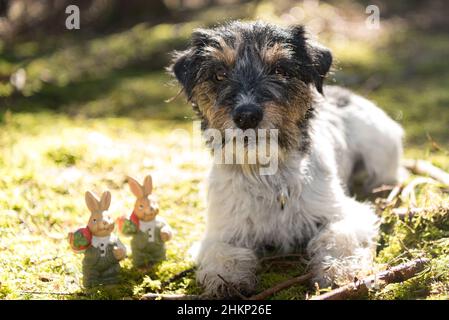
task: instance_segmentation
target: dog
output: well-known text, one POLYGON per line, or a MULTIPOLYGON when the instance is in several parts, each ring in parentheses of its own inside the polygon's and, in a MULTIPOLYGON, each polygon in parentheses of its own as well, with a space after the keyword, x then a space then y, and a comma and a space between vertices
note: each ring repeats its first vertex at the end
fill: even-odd
POLYGON ((332 65, 333 58, 330 50, 309 38, 303 26, 282 27, 261 21, 251 22, 235 21, 209 29, 199 29, 193 32, 190 44, 186 50, 176 52, 169 70, 178 81, 201 121, 201 129, 229 130, 278 129, 279 164, 276 173, 262 176, 257 170, 258 164, 213 164, 209 177, 206 231, 197 258, 197 280, 203 287, 207 296, 221 298, 234 296, 235 289, 247 295, 256 289, 258 259, 269 253, 291 253, 301 249, 306 251, 314 281, 322 287, 353 279, 371 269, 378 234, 379 220, 370 204, 356 201, 349 192, 353 177, 362 170, 366 176, 365 189, 370 190, 380 185, 397 183, 400 179, 400 161, 402 154, 403 129, 376 105, 362 97, 340 87, 322 85, 332 65))

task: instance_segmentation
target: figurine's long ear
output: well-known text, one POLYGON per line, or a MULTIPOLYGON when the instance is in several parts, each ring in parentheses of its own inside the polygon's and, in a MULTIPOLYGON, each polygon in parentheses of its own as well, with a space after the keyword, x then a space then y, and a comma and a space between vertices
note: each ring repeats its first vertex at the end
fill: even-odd
POLYGON ((143 188, 134 178, 128 176, 127 179, 128 183, 130 187, 131 192, 138 198, 140 198, 144 197, 144 193, 143 188))
POLYGON ((152 178, 151 175, 149 175, 145 177, 144 181, 144 185, 143 187, 145 196, 147 196, 152 193, 153 186, 152 182, 152 178))
POLYGON ((111 193, 108 191, 104 191, 101 197, 100 204, 100 209, 104 211, 108 210, 110 206, 111 200, 111 193))
POLYGON ((91 213, 92 213, 96 212, 100 210, 100 203, 97 197, 92 193, 88 191, 85 194, 85 201, 87 206, 91 213))

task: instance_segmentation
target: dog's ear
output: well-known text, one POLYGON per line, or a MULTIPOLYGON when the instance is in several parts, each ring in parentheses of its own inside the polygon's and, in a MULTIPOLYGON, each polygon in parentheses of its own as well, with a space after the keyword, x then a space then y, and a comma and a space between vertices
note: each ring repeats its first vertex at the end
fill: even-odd
POLYGON ((188 87, 189 82, 194 79, 190 79, 193 75, 189 71, 190 66, 191 68, 193 52, 192 48, 181 52, 175 51, 172 64, 169 68, 169 71, 174 75, 179 82, 184 88, 188 87))
POLYGON ((184 51, 176 51, 173 56, 172 64, 168 69, 176 78, 183 87, 189 100, 191 99, 192 91, 197 79, 197 78, 201 65, 202 54, 201 56, 202 48, 208 43, 209 33, 207 29, 198 29, 192 34, 190 48, 184 51))
POLYGON ((323 82, 325 77, 329 71, 332 64, 332 55, 330 50, 319 44, 311 41, 307 39, 305 30, 303 26, 293 26, 291 30, 292 37, 297 59, 301 62, 307 74, 304 75, 304 78, 309 81, 314 83, 318 91, 322 94, 323 92, 323 82))
POLYGON ((317 43, 308 44, 309 50, 309 54, 312 60, 313 66, 317 74, 314 77, 314 82, 318 92, 323 93, 323 82, 325 78, 331 67, 333 58, 330 50, 321 45, 317 43))

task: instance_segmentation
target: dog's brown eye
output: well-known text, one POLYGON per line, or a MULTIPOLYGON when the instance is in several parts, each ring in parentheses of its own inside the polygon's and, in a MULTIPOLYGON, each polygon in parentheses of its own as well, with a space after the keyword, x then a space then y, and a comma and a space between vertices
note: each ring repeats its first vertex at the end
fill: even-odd
POLYGON ((226 78, 227 74, 225 70, 223 69, 218 70, 215 74, 215 80, 219 81, 223 81, 226 78))
POLYGON ((275 68, 275 74, 279 76, 287 76, 287 72, 281 67, 280 68, 279 66, 275 68))

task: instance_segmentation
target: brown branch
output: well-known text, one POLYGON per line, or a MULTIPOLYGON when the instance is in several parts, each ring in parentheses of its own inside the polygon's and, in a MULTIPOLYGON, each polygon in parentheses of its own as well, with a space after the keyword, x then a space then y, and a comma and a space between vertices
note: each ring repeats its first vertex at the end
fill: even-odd
POLYGON ((386 200, 387 205, 392 203, 394 199, 396 199, 400 192, 403 186, 401 185, 396 185, 391 191, 388 196, 386 200))
POLYGON ((25 294, 42 295, 62 295, 66 296, 72 295, 83 296, 86 294, 80 293, 60 292, 50 292, 32 291, 20 291, 21 294, 25 294))
POLYGON ((298 284, 302 284, 308 281, 312 278, 312 273, 306 273, 306 274, 299 276, 293 278, 280 283, 266 290, 259 293, 248 298, 248 300, 263 300, 271 296, 280 291, 288 288, 294 285, 298 284))
POLYGON ((372 194, 381 193, 381 192, 390 191, 394 189, 394 186, 390 185, 381 185, 381 186, 376 188, 371 191, 372 194))
POLYGON ((158 300, 156 299, 165 300, 200 300, 200 296, 198 295, 178 294, 164 294, 152 293, 148 293, 139 298, 141 299, 139 300, 158 300))
POLYGON ((448 173, 426 161, 417 159, 413 160, 403 160, 403 165, 408 169, 412 171, 413 173, 421 175, 427 175, 440 182, 444 184, 449 186, 449 173, 448 173))
POLYGON ((436 181, 430 178, 424 177, 418 177, 414 179, 402 190, 401 194, 401 198, 403 201, 407 198, 409 198, 410 202, 413 207, 416 205, 416 198, 415 189, 418 185, 423 184, 434 184, 437 182, 436 181))
POLYGON ((194 267, 190 267, 192 268, 187 269, 176 274, 169 279, 161 283, 161 287, 164 287, 170 284, 171 283, 183 278, 189 274, 195 271, 196 268, 194 267))
POLYGON ((429 259, 421 258, 404 263, 387 270, 354 282, 341 287, 321 295, 313 297, 309 300, 335 300, 354 299, 368 293, 369 289, 375 287, 377 289, 388 284, 402 282, 415 276, 418 272, 422 271, 429 261, 429 259))
POLYGON ((433 149, 437 151, 443 152, 447 155, 449 155, 449 151, 446 150, 439 145, 432 137, 429 133, 426 133, 427 138, 431 144, 433 149))

